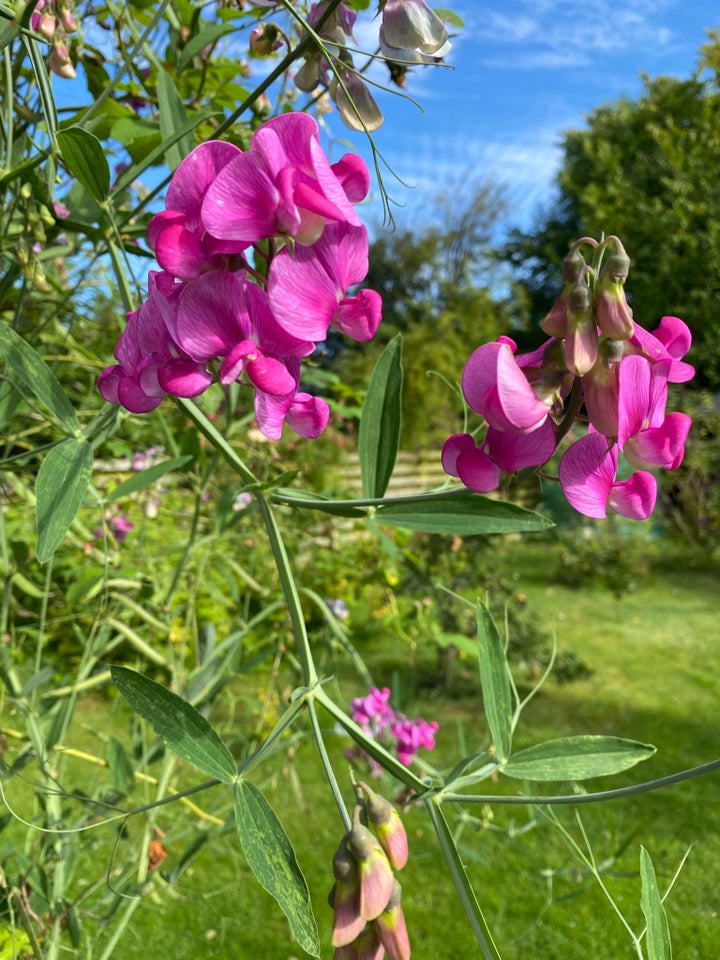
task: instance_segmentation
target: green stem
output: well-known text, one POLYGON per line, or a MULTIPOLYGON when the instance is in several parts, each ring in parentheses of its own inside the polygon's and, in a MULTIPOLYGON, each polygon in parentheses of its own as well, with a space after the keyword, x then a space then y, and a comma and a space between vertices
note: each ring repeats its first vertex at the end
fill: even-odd
POLYGON ((575 795, 525 796, 476 795, 457 793, 442 793, 445 802, 523 805, 575 805, 599 802, 627 797, 642 793, 649 792, 687 780, 694 779, 720 770, 720 758, 706 763, 653 780, 629 786, 603 791, 575 795))
POLYGON ((449 827, 439 804, 432 801, 426 801, 425 806, 433 823, 445 861, 450 871, 458 896, 467 916, 475 936, 479 944, 485 960, 502 960, 478 902, 449 827))

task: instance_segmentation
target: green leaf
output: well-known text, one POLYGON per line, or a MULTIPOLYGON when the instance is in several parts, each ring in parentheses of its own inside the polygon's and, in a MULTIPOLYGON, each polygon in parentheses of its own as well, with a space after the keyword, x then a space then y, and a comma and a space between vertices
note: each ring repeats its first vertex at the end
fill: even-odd
POLYGON ((188 455, 169 459, 146 469, 138 472, 119 484, 107 494, 105 499, 109 502, 115 501, 127 496, 132 493, 145 488, 149 486, 168 473, 184 466, 192 460, 192 456, 188 455))
POLYGON ((243 851, 250 867, 261 886, 275 898, 288 919, 293 937, 302 948, 312 956, 319 957, 321 952, 316 923, 313 915, 307 883, 298 865, 293 847, 282 825, 272 809, 258 789, 247 780, 239 780, 235 785, 234 795, 236 824, 243 851))
POLYGON ((430 533, 465 536, 512 532, 523 532, 544 530, 554 525, 548 518, 505 501, 496 500, 466 491, 449 491, 444 494, 431 494, 386 501, 376 509, 375 518, 378 522, 430 533))
POLYGON ((203 48, 214 43, 223 36, 233 32, 239 28, 235 25, 226 23, 222 24, 216 23, 208 26, 189 40, 182 50, 177 62, 177 70, 179 74, 203 48))
POLYGON ((38 472, 35 489, 37 504, 37 556, 40 563, 49 560, 67 532, 85 495, 91 472, 93 455, 90 443, 85 439, 68 438, 50 450, 45 457, 38 472))
POLYGON ((401 420, 402 370, 402 340, 399 334, 390 341, 378 360, 370 380, 359 427, 358 448, 362 477, 363 493, 365 497, 374 498, 384 497, 394 466, 399 444, 401 420))
POLYGON ((646 922, 646 936, 647 956, 648 960, 672 960, 672 949, 667 918, 657 884, 654 867, 650 856, 645 848, 641 846, 640 862, 641 884, 641 906, 646 922))
POLYGON ((503 769, 504 773, 514 778, 538 781, 582 780, 593 777, 610 775, 623 771, 652 756, 655 752, 655 746, 610 736, 595 736, 589 735, 559 738, 522 750, 512 755, 503 769))
POLYGON ((100 141, 93 134, 78 126, 58 131, 57 138, 59 148, 68 171, 79 181, 98 202, 104 201, 108 197, 110 186, 110 172, 109 165, 100 141))
POLYGON ((6 323, 1 323, 0 328, 0 357, 6 361, 6 378, 11 381, 19 379, 48 411, 53 414, 68 433, 74 433, 80 429, 80 425, 72 405, 54 374, 32 346, 21 337, 6 323))
POLYGON ((7 46, 13 42, 18 35, 19 31, 19 27, 14 23, 3 20, 2 24, 0 27, 0 52, 7 46))
POLYGON ((110 666, 112 677, 121 694, 129 704, 152 728, 176 754, 208 775, 229 785, 236 780, 237 768, 231 753, 207 720, 188 702, 138 672, 119 666, 110 666))
POLYGON ((106 755, 113 788, 125 796, 129 793, 134 783, 134 769, 122 745, 115 737, 111 736, 108 741, 106 755))
POLYGON ((477 630, 480 678, 483 697, 483 705, 497 758, 502 761, 510 756, 511 742, 512 702, 511 687, 505 650, 490 612, 482 602, 478 601, 477 608, 477 630))
POLYGON ((451 10, 446 8, 435 7, 433 9, 437 16, 447 24, 455 28, 460 29, 464 28, 464 21, 458 14, 451 10))
POLYGON ((171 170, 175 170, 195 146, 195 140, 191 133, 186 133, 180 139, 172 140, 175 131, 182 128, 187 124, 188 118, 185 108, 171 77, 167 71, 161 68, 158 73, 157 91, 160 119, 160 130, 163 142, 170 141, 166 151, 166 160, 171 170))

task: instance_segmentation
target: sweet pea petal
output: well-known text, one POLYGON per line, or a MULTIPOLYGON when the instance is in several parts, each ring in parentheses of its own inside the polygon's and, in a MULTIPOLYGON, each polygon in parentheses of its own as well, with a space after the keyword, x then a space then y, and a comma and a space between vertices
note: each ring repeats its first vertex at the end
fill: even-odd
POLYGON ((228 142, 217 140, 212 140, 199 145, 183 160, 174 173, 166 195, 166 207, 168 211, 179 211, 186 215, 188 229, 195 230, 199 225, 200 211, 206 191, 221 171, 229 162, 243 153, 238 147, 228 142))
POLYGON ((476 449, 476 444, 472 436, 468 434, 456 434, 447 439, 442 447, 441 460, 443 469, 451 476, 459 478, 459 474, 457 470, 457 460, 459 456, 463 451, 476 449))
POLYGON ((212 374, 201 365, 191 360, 177 359, 164 364, 158 371, 158 381, 165 392, 174 396, 188 398, 198 396, 206 390, 212 382, 212 374))
POLYGON ((277 233, 277 213, 280 200, 280 191, 268 174, 260 158, 250 152, 242 153, 224 167, 209 187, 202 203, 201 220, 205 229, 214 236, 218 238, 244 242, 249 244, 277 233))
POLYGON ((571 505, 579 512, 589 517, 600 518, 606 517, 606 507, 609 495, 614 483, 618 461, 617 449, 601 434, 592 432, 573 443, 565 452, 560 460, 558 474, 563 493, 571 505))
POLYGON ((637 471, 627 481, 614 483, 609 494, 607 504, 613 511, 630 519, 641 520, 647 519, 651 514, 655 506, 657 491, 657 484, 652 474, 642 471, 637 471))
POLYGON ((500 479, 500 467, 479 448, 463 450, 457 458, 456 465, 459 477, 470 490, 481 493, 486 493, 496 489, 499 485, 500 479))
POLYGON ((523 434, 496 430, 493 426, 488 428, 485 444, 487 454, 505 473, 533 466, 541 466, 551 459, 556 449, 556 438, 552 422, 548 418, 534 431, 523 434))
POLYGON ((623 452, 630 465, 641 469, 659 467, 670 470, 676 469, 681 463, 684 455, 684 445, 693 420, 681 412, 673 412, 668 415, 661 426, 641 431, 626 442, 623 452))
POLYGON ((286 421, 293 431, 299 435, 311 439, 315 439, 322 433, 327 425, 330 414, 328 403, 323 399, 299 391, 295 396, 293 402, 286 415, 286 421))
POLYGON ((244 272, 213 271, 205 274, 184 288, 179 298, 176 334, 179 346, 196 361, 206 361, 212 357, 225 356, 240 342, 251 337, 251 327, 245 293, 246 276, 244 272))
POLYGON ((382 309, 382 299, 376 291, 369 289, 361 289, 356 297, 347 297, 342 300, 334 313, 331 321, 333 326, 346 335, 357 341, 364 342, 373 338, 381 321, 382 309))

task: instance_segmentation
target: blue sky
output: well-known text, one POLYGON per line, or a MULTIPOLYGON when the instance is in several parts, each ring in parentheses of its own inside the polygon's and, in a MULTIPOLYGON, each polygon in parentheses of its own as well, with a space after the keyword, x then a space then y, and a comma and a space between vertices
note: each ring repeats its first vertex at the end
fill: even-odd
MULTIPOLYGON (((506 186, 510 209, 507 217, 514 224, 527 226, 537 205, 550 197, 553 177, 560 160, 559 142, 562 131, 583 126, 585 117, 595 107, 623 96, 637 97, 642 91, 641 74, 688 77, 694 70, 708 28, 720 26, 719 0, 640 0, 624 5, 608 0, 585 4, 568 0, 449 0, 444 4, 462 16, 466 27, 454 38, 449 61, 454 69, 416 68, 408 79, 407 92, 423 105, 424 115, 411 103, 381 91, 376 95, 386 120, 375 135, 376 145, 395 172, 418 189, 410 190, 386 177, 392 197, 406 206, 397 216, 406 223, 422 217, 428 197, 449 181, 460 182, 469 175, 492 177, 506 186)), ((370 162, 370 153, 360 135, 345 130, 336 117, 327 118, 333 134, 347 139, 370 162)), ((370 42, 378 26, 365 14, 358 16, 357 40, 370 42)), ((373 202, 368 213, 376 218, 380 212, 379 203, 373 202)))

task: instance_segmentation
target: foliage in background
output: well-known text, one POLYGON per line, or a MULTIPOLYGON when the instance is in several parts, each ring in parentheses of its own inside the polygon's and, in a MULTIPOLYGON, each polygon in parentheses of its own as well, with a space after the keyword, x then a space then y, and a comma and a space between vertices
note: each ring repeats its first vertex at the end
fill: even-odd
POLYGON ((696 74, 687 80, 666 76, 645 79, 645 92, 636 100, 625 99, 599 107, 590 113, 586 128, 566 133, 563 140, 564 155, 557 183, 557 196, 549 210, 540 212, 530 233, 515 232, 507 251, 517 270, 519 285, 524 288, 519 325, 526 329, 528 313, 536 323, 547 313, 555 299, 555 276, 568 247, 568 237, 619 234, 631 259, 631 305, 639 322, 652 328, 664 314, 682 317, 692 330, 694 346, 691 354, 700 372, 698 384, 712 390, 720 389, 720 357, 718 331, 720 300, 717 267, 720 257, 720 194, 717 189, 720 148, 720 37, 714 32, 708 44, 702 49, 696 74))

